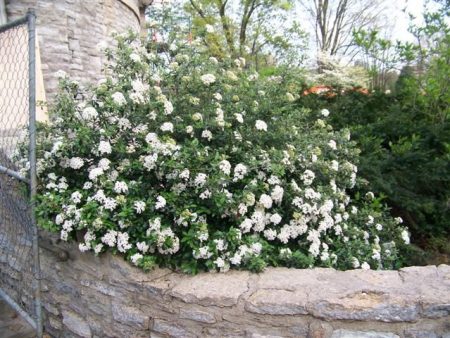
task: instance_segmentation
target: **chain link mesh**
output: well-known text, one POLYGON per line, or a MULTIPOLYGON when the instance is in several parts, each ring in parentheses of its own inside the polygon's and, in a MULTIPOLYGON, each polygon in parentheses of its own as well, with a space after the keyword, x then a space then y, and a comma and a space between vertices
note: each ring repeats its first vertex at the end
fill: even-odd
POLYGON ((33 318, 35 318, 33 282, 33 227, 31 218, 28 186, 5 172, 5 168, 11 171, 20 172, 24 175, 23 169, 17 160, 19 154, 27 157, 28 147, 26 139, 29 115, 29 67, 28 32, 27 22, 25 22, 0 31, 0 164, 3 168, 0 172, 0 282, 1 288, 16 304, 33 318))

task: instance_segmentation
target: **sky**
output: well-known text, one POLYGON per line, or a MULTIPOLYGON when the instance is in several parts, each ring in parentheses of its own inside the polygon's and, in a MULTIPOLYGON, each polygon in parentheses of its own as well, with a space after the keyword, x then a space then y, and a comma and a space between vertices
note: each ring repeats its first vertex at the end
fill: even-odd
POLYGON ((419 21, 424 8, 424 0, 398 0, 396 1, 392 1, 390 5, 393 10, 395 22, 395 27, 392 38, 404 41, 413 41, 413 36, 408 32, 409 20, 407 13, 414 15, 419 21), (406 13, 401 12, 405 8, 406 13))

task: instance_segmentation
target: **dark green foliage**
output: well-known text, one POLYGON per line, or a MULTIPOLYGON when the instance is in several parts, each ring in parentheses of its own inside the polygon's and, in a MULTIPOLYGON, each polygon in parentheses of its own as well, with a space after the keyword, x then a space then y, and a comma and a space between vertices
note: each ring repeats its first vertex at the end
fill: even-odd
POLYGON ((401 76, 397 85, 397 95, 378 93, 367 95, 352 91, 330 97, 311 95, 300 98, 299 105, 315 110, 326 108, 331 111, 331 124, 339 129, 348 128, 352 129, 352 137, 358 144, 361 150, 359 174, 370 182, 368 186, 360 186, 362 192, 371 190, 379 194, 385 194, 393 215, 402 217, 412 232, 413 241, 422 246, 428 246, 441 251, 448 252, 448 241, 450 230, 450 124, 448 120, 448 104, 437 97, 431 103, 432 97, 419 93, 416 77, 409 71, 401 76), (444 111, 435 108, 443 107, 444 111))

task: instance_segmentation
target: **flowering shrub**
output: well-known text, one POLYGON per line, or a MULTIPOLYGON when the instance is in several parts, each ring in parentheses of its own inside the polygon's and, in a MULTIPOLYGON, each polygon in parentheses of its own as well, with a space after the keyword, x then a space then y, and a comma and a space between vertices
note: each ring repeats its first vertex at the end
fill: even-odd
POLYGON ((80 251, 93 251, 98 254, 109 249, 121 253, 134 264, 145 269, 158 265, 193 273, 202 270, 227 270, 231 267, 261 271, 266 265, 299 267, 326 266, 340 268, 392 268, 398 265, 400 247, 409 240, 408 231, 397 224, 402 221, 391 219, 373 195, 352 201, 350 193, 356 182, 358 152, 346 131, 337 132, 326 122, 329 111, 314 112, 294 107, 295 94, 287 91, 289 86, 283 77, 259 78, 257 74, 245 68, 245 59, 221 62, 213 58, 205 59, 185 50, 173 48, 170 56, 150 52, 131 36, 119 36, 117 51, 107 51, 111 59, 110 76, 89 90, 82 91, 77 84, 64 77, 61 83, 62 89, 51 115, 51 123, 39 131, 39 192, 38 215, 43 228, 59 232, 62 240, 78 239, 80 251))

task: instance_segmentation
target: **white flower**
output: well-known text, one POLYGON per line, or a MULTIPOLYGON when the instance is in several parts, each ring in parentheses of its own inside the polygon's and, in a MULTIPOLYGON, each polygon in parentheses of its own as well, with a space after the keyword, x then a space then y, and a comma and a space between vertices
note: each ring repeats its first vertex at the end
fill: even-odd
POLYGON ((129 240, 129 234, 125 232, 119 232, 117 236, 117 245, 118 251, 124 253, 130 249, 131 249, 132 245, 128 242, 129 240))
POLYGON ((113 230, 108 230, 108 232, 102 236, 101 240, 102 242, 110 247, 114 247, 116 245, 117 237, 117 231, 113 230))
POLYGON ((282 219, 282 217, 277 213, 276 213, 272 215, 271 214, 270 221, 271 222, 276 225, 280 223, 282 219))
POLYGON ((260 197, 259 202, 264 208, 269 209, 272 207, 273 200, 272 199, 269 195, 265 194, 262 194, 260 197))
POLYGON ((403 219, 401 217, 398 217, 394 218, 394 220, 396 224, 400 224, 403 223, 403 219))
POLYGON ((212 95, 214 96, 213 97, 218 101, 222 101, 222 95, 220 93, 216 93, 212 95))
POLYGON ((81 252, 85 252, 89 250, 90 249, 89 245, 88 245, 85 243, 80 243, 79 245, 79 249, 81 252))
POLYGON ((206 23, 205 28, 208 33, 214 33, 215 31, 213 26, 209 24, 207 24, 206 23))
POLYGON ((295 99, 294 95, 288 92, 287 91, 286 96, 287 100, 290 102, 296 101, 295 100, 295 99))
POLYGON ((97 179, 100 176, 104 174, 104 172, 102 168, 94 168, 89 171, 89 179, 93 181, 97 179))
POLYGON ((168 115, 172 114, 172 113, 174 109, 174 108, 171 102, 167 100, 167 101, 164 102, 164 106, 165 114, 168 115))
POLYGON ((194 130, 192 126, 190 125, 188 126, 186 126, 186 133, 188 134, 192 134, 194 130))
POLYGON ((247 174, 248 170, 246 166, 244 164, 240 163, 239 164, 238 163, 234 169, 234 178, 235 182, 237 180, 243 179, 246 174, 247 174))
POLYGON ((131 53, 130 55, 130 59, 135 62, 140 62, 141 60, 140 56, 139 55, 135 53, 131 53))
POLYGON ((111 211, 115 209, 117 207, 117 203, 115 199, 111 198, 105 198, 103 201, 104 208, 111 211))
POLYGON ((219 239, 214 239, 213 241, 216 245, 216 247, 218 251, 222 251, 226 250, 227 246, 227 244, 223 241, 225 240, 219 239))
POLYGON ((328 117, 330 113, 328 109, 322 109, 320 113, 321 113, 322 116, 327 117, 328 117))
POLYGON ((234 114, 236 119, 239 123, 243 123, 244 122, 243 117, 243 115, 239 113, 236 113, 234 114))
POLYGON ((267 126, 266 122, 265 122, 261 120, 256 120, 255 125, 256 129, 259 130, 267 131, 267 126))
POLYGON ((381 260, 381 254, 378 250, 374 249, 373 249, 372 253, 372 257, 371 258, 375 260, 379 260, 377 261, 381 260))
POLYGON ((248 233, 251 229, 253 225, 253 221, 251 219, 245 218, 243 222, 242 221, 239 227, 240 227, 243 233, 248 233))
POLYGON ((139 253, 135 253, 137 254, 133 254, 130 258, 131 262, 135 265, 137 266, 139 263, 139 259, 140 261, 143 257, 143 255, 139 253))
POLYGON ((201 136, 202 138, 206 138, 209 141, 211 141, 212 137, 212 135, 211 131, 207 130, 203 130, 201 136))
POLYGON ((134 208, 137 214, 141 214, 144 210, 145 212, 146 204, 144 201, 137 201, 135 202, 134 203, 134 208))
POLYGON ((214 64, 218 64, 218 62, 217 58, 213 57, 209 57, 209 61, 214 64))
POLYGON ((230 162, 226 160, 222 160, 219 164, 219 169, 227 175, 230 175, 231 171, 231 166, 230 162))
POLYGON ((110 166, 111 162, 110 160, 106 158, 103 158, 99 161, 98 166, 98 167, 104 170, 108 170, 110 166))
POLYGON ((258 255, 261 253, 262 249, 262 244, 260 243, 254 243, 251 245, 251 249, 253 253, 253 254, 258 255))
POLYGON ((98 148, 98 152, 99 150, 100 154, 103 154, 105 153, 110 154, 112 152, 112 148, 110 143, 108 142, 110 141, 100 141, 98 148))
POLYGON ((377 223, 375 226, 375 227, 378 231, 382 231, 383 227, 381 224, 377 223))
POLYGON ((200 77, 201 81, 206 85, 209 85, 215 82, 216 81, 216 77, 212 74, 205 74, 200 77))
POLYGON ((121 106, 125 104, 126 104, 126 100, 124 96, 121 92, 115 92, 112 96, 113 101, 116 105, 121 106))
POLYGON ((410 237, 409 232, 405 229, 404 229, 401 234, 401 237, 405 244, 410 244, 410 237))
POLYGON ((156 133, 151 132, 146 135, 145 139, 148 144, 158 143, 159 141, 158 137, 156 133))
POLYGON ((305 185, 311 185, 313 181, 315 178, 315 173, 310 170, 305 170, 305 171, 301 177, 305 185))
POLYGON ((136 245, 137 249, 143 253, 147 253, 150 247, 149 246, 146 242, 137 242, 136 245))
POLYGON ((339 169, 339 165, 338 161, 334 160, 332 160, 330 168, 335 171, 338 171, 339 169))
POLYGON ((103 248, 104 247, 102 243, 97 244, 94 248, 94 252, 97 254, 101 252, 103 248))
POLYGON ((76 170, 81 168, 84 164, 84 162, 82 158, 78 157, 74 157, 70 159, 69 164, 69 165, 71 168, 76 170))
POLYGON ((226 75, 229 79, 233 81, 237 81, 238 79, 238 78, 234 72, 229 70, 227 72, 226 70, 226 75))
POLYGON ((203 119, 203 118, 202 114, 198 113, 194 113, 192 116, 192 120, 197 122, 198 121, 202 121, 203 119))
POLYGON ((173 128, 174 128, 173 124, 170 122, 166 122, 162 124, 160 128, 162 131, 173 132, 173 128))
POLYGON ((352 257, 352 265, 354 269, 356 269, 360 267, 360 263, 358 259, 356 257, 352 257))
POLYGON ((275 240, 277 236, 277 232, 275 230, 271 229, 268 229, 264 231, 264 237, 268 240, 270 241, 275 240))
POLYGON ((366 193, 365 196, 367 199, 372 200, 375 198, 374 193, 369 191, 369 192, 366 193))
POLYGON ((127 193, 128 191, 128 185, 123 181, 117 181, 116 183, 115 181, 114 191, 119 194, 123 193, 127 193))
POLYGON ((156 167, 156 163, 158 159, 158 154, 155 153, 155 154, 145 156, 143 159, 144 160, 144 164, 143 164, 146 169, 150 171, 156 167))
POLYGON ((89 121, 97 117, 98 115, 98 113, 95 108, 91 107, 87 107, 82 111, 81 115, 82 119, 86 121, 89 121))
POLYGON ((157 202, 155 204, 155 209, 158 210, 164 208, 166 205, 166 201, 164 197, 160 196, 157 197, 157 202))
POLYGON ((211 193, 208 189, 206 190, 199 195, 199 198, 202 199, 206 199, 210 198, 212 194, 211 193))
POLYGON ((207 175, 203 173, 198 173, 194 180, 194 184, 198 187, 202 187, 206 182, 207 178, 207 175))
POLYGON ((365 270, 369 270, 371 269, 369 264, 367 262, 363 262, 361 265, 361 269, 365 270))
POLYGON ((334 140, 330 140, 328 143, 328 145, 331 149, 336 150, 337 148, 336 142, 334 140))
POLYGON ((179 174, 179 178, 185 180, 189 179, 190 175, 190 173, 189 169, 185 169, 179 174))
POLYGON ((221 258, 219 257, 214 261, 213 262, 219 269, 224 267, 225 265, 225 261, 221 258))
POLYGON ((272 200, 276 203, 279 204, 280 204, 283 198, 284 190, 281 186, 277 185, 273 188, 271 195, 272 200))

